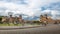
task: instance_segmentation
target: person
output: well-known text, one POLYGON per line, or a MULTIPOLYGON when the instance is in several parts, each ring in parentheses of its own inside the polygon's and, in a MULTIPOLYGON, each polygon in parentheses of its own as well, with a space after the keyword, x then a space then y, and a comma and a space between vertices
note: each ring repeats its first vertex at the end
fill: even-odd
POLYGON ((57 22, 56 20, 54 24, 57 24, 57 22))
POLYGON ((46 26, 47 25, 46 22, 45 20, 43 24, 46 26))

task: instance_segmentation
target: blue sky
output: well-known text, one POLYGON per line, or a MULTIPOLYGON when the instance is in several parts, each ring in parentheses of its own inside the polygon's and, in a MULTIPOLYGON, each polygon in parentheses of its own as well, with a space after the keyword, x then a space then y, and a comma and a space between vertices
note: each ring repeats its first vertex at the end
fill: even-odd
POLYGON ((60 0, 0 0, 0 15, 8 15, 8 12, 13 12, 13 15, 18 14, 24 14, 30 16, 30 17, 39 16, 42 14, 46 14, 45 13, 53 15, 52 16, 52 18, 59 18, 60 12, 60 0), (57 16, 59 17, 56 17, 57 16))

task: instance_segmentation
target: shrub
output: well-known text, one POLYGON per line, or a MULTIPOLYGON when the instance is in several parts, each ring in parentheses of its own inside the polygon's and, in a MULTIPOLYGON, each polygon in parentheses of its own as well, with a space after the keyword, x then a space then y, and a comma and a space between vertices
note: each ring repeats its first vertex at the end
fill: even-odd
POLYGON ((42 22, 38 21, 32 21, 33 23, 40 24, 42 22))

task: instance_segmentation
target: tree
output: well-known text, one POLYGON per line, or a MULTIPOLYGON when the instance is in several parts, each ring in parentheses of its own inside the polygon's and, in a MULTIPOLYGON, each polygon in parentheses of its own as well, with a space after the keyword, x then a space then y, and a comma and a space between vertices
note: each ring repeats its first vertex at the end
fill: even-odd
POLYGON ((13 12, 8 12, 9 17, 11 15, 13 15, 13 12))

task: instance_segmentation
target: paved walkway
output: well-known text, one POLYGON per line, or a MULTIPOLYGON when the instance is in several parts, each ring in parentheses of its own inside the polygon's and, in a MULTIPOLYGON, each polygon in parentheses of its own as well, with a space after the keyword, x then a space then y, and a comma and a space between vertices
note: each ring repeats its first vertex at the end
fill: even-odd
MULTIPOLYGON (((42 27, 46 27, 43 25, 27 25, 23 26, 0 26, 0 30, 8 30, 11 29, 9 30, 14 29, 20 29, 31 28, 42 27)), ((47 24, 47 26, 55 25, 57 24, 47 24)), ((58 25, 60 25, 59 23, 58 25)))
POLYGON ((60 25, 56 24, 48 24, 47 26, 43 27, 32 28, 24 29, 19 29, 7 30, 0 30, 0 34, 60 34, 60 25))
POLYGON ((13 29, 21 29, 30 28, 39 27, 43 25, 26 25, 24 26, 0 26, 0 30, 4 30, 13 29))

